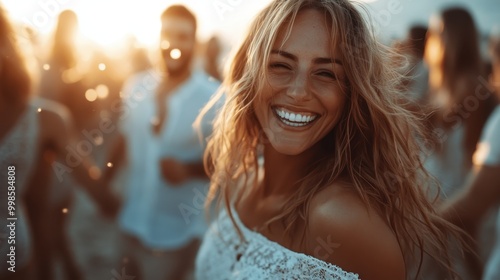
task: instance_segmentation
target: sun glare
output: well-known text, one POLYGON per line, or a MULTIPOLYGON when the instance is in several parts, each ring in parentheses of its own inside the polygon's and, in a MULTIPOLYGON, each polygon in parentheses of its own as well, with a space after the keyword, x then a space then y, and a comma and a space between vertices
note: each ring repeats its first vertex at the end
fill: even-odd
MULTIPOLYGON (((270 0, 256 0, 251 2, 222 0, 211 1, 201 0, 169 0, 165 1, 149 0, 133 1, 111 0, 88 0, 82 1, 60 0, 25 0, 21 1, 13 0, 2 0, 3 4, 14 20, 29 25, 42 35, 50 35, 56 25, 58 13, 68 9, 72 10, 77 14, 80 32, 83 40, 88 40, 104 48, 126 47, 126 43, 133 37, 140 44, 144 46, 155 46, 159 43, 160 23, 160 16, 166 7, 172 4, 184 4, 196 14, 200 23, 197 36, 202 40, 206 40, 215 33, 232 38, 242 32, 235 32, 244 30, 248 20, 270 0)), ((168 49, 168 41, 161 44, 164 49, 168 49)))
POLYGON ((78 17, 79 28, 83 37, 95 43, 104 47, 111 47, 122 43, 132 36, 136 38, 139 43, 146 45, 150 45, 156 42, 159 36, 160 23, 159 17, 166 4, 159 1, 129 1, 111 0, 103 1, 93 0, 79 1, 57 0, 43 2, 34 0, 17 1, 13 0, 6 0, 1 2, 5 7, 13 19, 20 23, 29 25, 38 32, 45 35, 50 35, 56 25, 58 14, 64 10, 69 9, 75 11, 78 17))
POLYGON ((94 5, 82 5, 78 12, 81 31, 84 36, 101 45, 106 46, 115 46, 123 42, 128 38, 132 36, 136 38, 138 42, 147 45, 153 44, 158 38, 160 23, 157 19, 158 10, 155 8, 159 5, 154 2, 148 2, 144 1, 141 7, 137 7, 137 2, 131 1, 123 1, 100 1, 94 5))

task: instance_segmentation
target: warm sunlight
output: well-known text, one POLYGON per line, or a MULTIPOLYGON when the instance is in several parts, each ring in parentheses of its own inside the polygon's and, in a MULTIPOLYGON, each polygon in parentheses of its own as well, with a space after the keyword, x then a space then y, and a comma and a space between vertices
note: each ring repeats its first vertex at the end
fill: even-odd
POLYGON ((250 18, 260 9, 270 1, 268 0, 257 0, 252 2, 240 0, 216 0, 212 1, 200 0, 183 0, 157 1, 153 0, 133 1, 108 0, 104 1, 94 0, 79 1, 75 0, 2 0, 3 4, 15 20, 33 27, 39 34, 47 35, 54 29, 57 19, 57 15, 62 11, 68 9, 75 11, 78 17, 81 34, 86 38, 104 47, 116 47, 132 36, 141 44, 150 46, 158 42, 160 27, 159 17, 164 9, 172 4, 184 4, 194 11, 198 17, 199 24, 198 37, 204 40, 214 34, 218 34, 224 37, 230 37, 231 41, 243 33, 250 18))
POLYGON ((149 2, 145 1, 140 3, 133 1, 108 0, 104 1, 96 2, 92 5, 82 3, 78 8, 77 13, 79 17, 81 31, 84 36, 101 45, 106 46, 113 46, 119 44, 129 37, 134 36, 141 44, 151 44, 156 41, 159 33, 159 26, 160 22, 158 18, 164 6, 157 3, 159 2, 149 2))

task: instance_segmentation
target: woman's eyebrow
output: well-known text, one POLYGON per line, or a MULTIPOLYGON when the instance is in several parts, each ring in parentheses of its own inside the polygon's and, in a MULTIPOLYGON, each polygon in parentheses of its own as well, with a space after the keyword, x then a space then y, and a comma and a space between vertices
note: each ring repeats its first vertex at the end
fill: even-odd
POLYGON ((337 64, 342 65, 342 61, 340 59, 332 58, 316 58, 315 60, 314 58, 314 63, 317 64, 337 64))
POLYGON ((298 61, 298 60, 297 56, 294 55, 290 53, 280 50, 273 50, 272 49, 271 54, 275 54, 285 57, 294 61, 298 61))
MULTIPOLYGON (((315 64, 337 64, 342 65, 342 61, 340 59, 332 58, 317 58, 313 60, 315 64)), ((297 56, 282 50, 273 50, 272 49, 271 54, 276 54, 292 60, 294 61, 298 61, 298 60, 297 56)))

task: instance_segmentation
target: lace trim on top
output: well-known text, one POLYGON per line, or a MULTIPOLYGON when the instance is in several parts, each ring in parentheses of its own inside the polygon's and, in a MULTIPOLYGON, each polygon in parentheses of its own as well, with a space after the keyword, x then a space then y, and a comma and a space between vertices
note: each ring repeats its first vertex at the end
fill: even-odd
POLYGON ((263 235, 246 227, 240 219, 237 212, 233 208, 231 212, 245 239, 242 243, 237 232, 228 215, 227 211, 222 210, 217 220, 211 226, 207 233, 197 258, 197 266, 196 273, 197 279, 325 279, 350 280, 360 278, 357 274, 344 271, 339 267, 308 255, 293 251, 267 238, 263 235))

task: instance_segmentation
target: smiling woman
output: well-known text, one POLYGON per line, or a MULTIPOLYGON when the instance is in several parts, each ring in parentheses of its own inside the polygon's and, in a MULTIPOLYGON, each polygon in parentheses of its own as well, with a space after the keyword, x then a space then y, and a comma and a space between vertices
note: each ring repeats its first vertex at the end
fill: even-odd
POLYGON ((357 7, 345 0, 301 0, 291 1, 275 0, 257 16, 246 37, 234 56, 219 96, 225 95, 225 103, 215 122, 214 131, 206 150, 206 167, 211 175, 210 198, 217 199, 220 211, 217 220, 206 235, 197 259, 197 278, 203 279, 405 279, 418 276, 411 273, 422 261, 421 252, 429 254, 445 267, 450 268, 447 242, 449 237, 462 238, 458 228, 438 217, 426 195, 423 180, 427 178, 418 154, 421 148, 414 135, 423 136, 422 125, 416 116, 399 105, 402 98, 396 87, 400 78, 388 62, 392 53, 375 40, 357 7))
MULTIPOLYGON (((280 153, 297 155, 302 153, 323 138, 337 123, 345 104, 346 96, 346 83, 344 71, 340 60, 332 57, 329 43, 331 39, 327 28, 323 21, 319 20, 321 13, 315 10, 307 10, 297 16, 292 30, 285 41, 286 30, 281 30, 273 46, 269 60, 268 74, 268 83, 264 85, 259 100, 253 104, 256 116, 262 128, 269 128, 266 132, 271 145, 280 153)), ((334 51, 334 55, 339 56, 334 51)))

